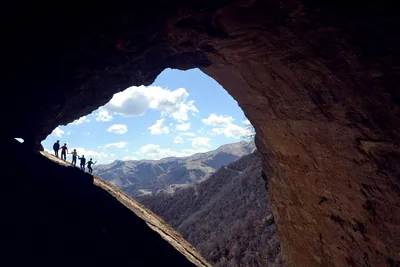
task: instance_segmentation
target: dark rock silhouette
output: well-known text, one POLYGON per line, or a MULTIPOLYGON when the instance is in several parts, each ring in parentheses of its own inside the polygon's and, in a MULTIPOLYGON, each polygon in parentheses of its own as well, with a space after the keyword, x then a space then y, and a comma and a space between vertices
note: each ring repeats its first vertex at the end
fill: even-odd
MULTIPOLYGON (((0 222, 0 261, 2 266, 195 266, 191 262, 158 234, 148 227, 145 222, 100 187, 93 185, 93 177, 75 167, 63 167, 39 154, 29 154, 29 160, 24 160, 24 168, 18 167, 19 163, 11 163, 3 167, 1 194, 2 200, 1 204, 2 218, 0 222)), ((13 144, 8 146, 11 156, 15 156, 27 153, 16 140, 13 144)))
MULTIPOLYGON (((197 67, 218 81, 238 102, 256 130, 258 149, 262 155, 280 241, 283 260, 290 266, 389 266, 400 262, 400 188, 399 184, 400 144, 399 72, 400 66, 400 11, 393 1, 366 1, 252 0, 154 1, 76 3, 69 2, 61 8, 38 2, 24 3, 9 1, 1 4, 0 19, 2 38, 1 106, 2 122, 6 127, 2 132, 4 143, 16 137, 24 138, 26 147, 35 151, 38 143, 57 126, 71 122, 109 101, 113 94, 133 85, 149 85, 162 70, 168 67, 184 70, 197 67), (340 223, 330 218, 341 218, 340 223)), ((44 170, 30 174, 39 177, 44 170)))

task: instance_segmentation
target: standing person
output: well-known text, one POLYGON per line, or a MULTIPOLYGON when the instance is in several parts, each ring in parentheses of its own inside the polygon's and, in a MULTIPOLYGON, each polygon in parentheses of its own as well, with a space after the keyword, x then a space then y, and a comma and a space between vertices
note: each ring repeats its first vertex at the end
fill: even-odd
POLYGON ((90 158, 90 159, 87 163, 89 171, 90 174, 91 172, 92 174, 93 170, 91 166, 92 165, 96 165, 94 164, 98 162, 97 161, 93 163, 92 158, 90 158))
POLYGON ((59 140, 57 140, 56 143, 53 144, 53 149, 56 157, 58 158, 58 151, 60 147, 59 140))
POLYGON ((72 152, 68 154, 72 154, 72 159, 71 164, 74 166, 76 166, 76 162, 78 154, 77 156, 76 148, 75 150, 74 148, 73 152, 72 152))
POLYGON ((66 160, 66 153, 68 153, 68 149, 66 145, 66 143, 64 143, 64 144, 61 148, 62 152, 61 150, 61 160, 62 158, 65 162, 66 160))
POLYGON ((82 157, 79 158, 80 162, 80 168, 85 171, 85 168, 86 160, 83 154, 82 157))

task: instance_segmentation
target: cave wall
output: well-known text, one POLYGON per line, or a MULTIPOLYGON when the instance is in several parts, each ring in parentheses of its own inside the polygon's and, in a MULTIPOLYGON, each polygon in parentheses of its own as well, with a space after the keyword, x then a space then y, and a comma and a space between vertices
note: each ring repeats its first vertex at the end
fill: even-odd
POLYGON ((1 23, 8 41, 1 44, 5 53, 2 64, 9 69, 2 76, 3 84, 8 89, 1 92, 3 101, 14 104, 11 110, 6 103, 1 111, 11 113, 5 120, 8 137, 21 137, 33 143, 41 140, 60 124, 66 124, 104 104, 117 92, 131 85, 150 84, 165 67, 184 69, 198 67, 219 82, 237 101, 255 127, 257 134, 257 146, 264 156, 264 167, 268 174, 268 184, 281 242, 282 256, 288 266, 390 266, 400 262, 400 170, 399 133, 400 117, 399 72, 400 66, 399 11, 387 3, 373 4, 352 2, 280 1, 225 1, 172 1, 168 5, 154 1, 124 5, 96 5, 97 12, 91 12, 94 6, 67 7, 62 11, 44 13, 37 5, 23 10, 11 5, 1 23), (24 22, 13 27, 6 27, 18 19, 24 22))
MULTIPOLYGON (((347 32, 339 25, 326 25, 322 22, 310 20, 309 15, 297 16, 297 26, 303 31, 297 32, 283 22, 272 31, 257 29, 254 14, 243 22, 243 9, 230 7, 221 12, 220 24, 230 36, 238 36, 237 44, 232 47, 232 41, 218 42, 213 47, 219 52, 210 57, 214 64, 202 70, 222 84, 237 101, 257 130, 257 146, 265 159, 264 166, 268 174, 268 186, 278 227, 283 258, 288 266, 393 266, 400 261, 400 174, 398 78, 396 73, 399 61, 395 60, 398 55, 393 46, 399 42, 391 36, 380 37, 383 23, 372 16, 377 13, 371 13, 369 18, 377 29, 372 29, 363 18, 353 18, 352 26, 360 31, 364 28, 370 39, 365 39, 366 43, 357 45, 351 42, 347 32)), ((319 14, 317 18, 328 17, 328 13, 319 14)))

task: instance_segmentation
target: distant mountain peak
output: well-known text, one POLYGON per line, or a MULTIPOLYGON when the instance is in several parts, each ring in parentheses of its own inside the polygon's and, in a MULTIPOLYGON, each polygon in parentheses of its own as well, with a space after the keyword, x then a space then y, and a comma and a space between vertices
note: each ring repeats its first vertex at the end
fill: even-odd
POLYGON ((133 195, 137 195, 150 192, 155 193, 162 189, 172 193, 174 188, 179 188, 179 185, 185 185, 197 183, 206 179, 219 168, 232 162, 243 156, 255 151, 255 147, 253 142, 240 141, 235 143, 227 144, 221 146, 215 150, 202 153, 197 153, 187 157, 169 157, 158 160, 140 160, 130 161, 116 160, 109 164, 97 165, 94 172, 105 180, 129 192, 133 195), (173 187, 168 187, 173 184, 178 186, 173 187))

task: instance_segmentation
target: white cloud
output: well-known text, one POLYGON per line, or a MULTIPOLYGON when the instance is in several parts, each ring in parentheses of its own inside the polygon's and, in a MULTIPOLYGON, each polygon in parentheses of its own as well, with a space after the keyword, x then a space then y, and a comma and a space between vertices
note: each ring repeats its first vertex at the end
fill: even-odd
POLYGON ((228 124, 228 125, 224 127, 214 128, 211 130, 212 134, 221 135, 225 135, 226 137, 237 138, 237 139, 242 138, 250 134, 249 130, 244 127, 239 126, 234 124, 228 124))
POLYGON ((102 151, 100 152, 92 150, 87 150, 84 148, 79 147, 79 148, 73 148, 68 150, 71 150, 76 149, 77 152, 79 156, 83 156, 84 155, 86 159, 93 158, 94 161, 103 161, 107 159, 108 160, 115 158, 116 155, 115 154, 102 151))
POLYGON ((216 114, 212 114, 206 119, 202 119, 202 121, 205 125, 216 126, 225 126, 233 122, 235 120, 230 116, 226 116, 222 115, 218 116, 216 114))
POLYGON ((62 136, 64 133, 64 131, 58 127, 56 128, 55 128, 51 134, 52 135, 58 137, 62 137, 62 136))
POLYGON ((184 141, 185 140, 181 137, 180 136, 176 136, 174 140, 174 143, 183 143, 184 141))
POLYGON ((107 144, 103 146, 99 146, 99 148, 108 148, 112 147, 117 148, 122 148, 126 146, 127 144, 127 142, 115 142, 117 143, 113 143, 107 144))
POLYGON ((73 131, 68 131, 66 134, 66 135, 70 135, 72 132, 73 131))
POLYGON ((169 133, 169 127, 167 126, 165 126, 165 119, 163 118, 159 119, 161 120, 157 120, 155 124, 147 128, 150 130, 151 134, 157 134, 155 135, 161 134, 165 134, 169 133))
POLYGON ((111 132, 117 134, 125 134, 128 130, 127 126, 122 124, 115 124, 111 126, 106 130, 109 132, 111 132))
MULTIPOLYGON (((183 103, 180 105, 178 110, 172 112, 172 108, 171 111, 165 110, 167 111, 162 111, 163 116, 164 115, 168 115, 171 114, 171 117, 180 122, 189 120, 188 119, 188 111, 199 112, 197 108, 194 105, 194 101, 192 100, 185 103, 183 103)), ((186 90, 182 88, 185 92, 186 92, 186 90)))
POLYGON ((243 120, 242 123, 247 126, 250 126, 252 124, 250 122, 247 118, 243 120))
POLYGON ((157 86, 141 86, 137 87, 130 87, 122 92, 115 94, 108 104, 103 107, 111 112, 113 112, 125 116, 141 116, 149 109, 159 110, 163 116, 169 116, 180 122, 188 120, 188 112, 196 113, 198 110, 195 106, 193 100, 187 101, 189 94, 184 88, 180 88, 173 91, 157 86))
POLYGON ((210 138, 202 137, 199 137, 192 139, 192 147, 195 148, 211 148, 210 142, 210 138))
POLYGON ((176 130, 181 131, 188 131, 191 127, 191 126, 190 122, 186 123, 178 124, 176 126, 176 130))
POLYGON ((196 134, 192 132, 183 132, 185 133, 180 133, 181 136, 195 136, 196 134))
POLYGON ((158 145, 152 144, 147 144, 149 145, 142 146, 136 153, 140 158, 147 159, 159 159, 167 157, 186 157, 194 154, 197 153, 205 152, 209 150, 203 147, 194 149, 186 149, 179 151, 175 151, 169 148, 162 148, 158 145))
POLYGON ((211 128, 211 133, 217 135, 225 135, 226 137, 235 138, 239 139, 249 135, 250 130, 246 128, 247 126, 244 127, 233 124, 234 119, 230 116, 218 115, 212 114, 206 119, 202 119, 203 123, 206 125, 213 126, 212 130, 211 128))
POLYGON ((139 153, 143 155, 145 155, 151 158, 160 158, 165 157, 174 156, 174 152, 170 149, 161 149, 159 145, 152 144, 148 144, 144 146, 143 146, 139 149, 139 153))
POLYGON ((96 121, 101 121, 106 122, 112 120, 113 118, 108 112, 107 110, 102 107, 100 109, 99 107, 98 113, 96 115, 96 121))
POLYGON ((81 124, 85 122, 90 122, 89 118, 88 120, 86 116, 83 116, 81 117, 80 118, 76 120, 71 123, 67 124, 70 125, 77 125, 81 124))

